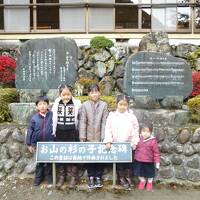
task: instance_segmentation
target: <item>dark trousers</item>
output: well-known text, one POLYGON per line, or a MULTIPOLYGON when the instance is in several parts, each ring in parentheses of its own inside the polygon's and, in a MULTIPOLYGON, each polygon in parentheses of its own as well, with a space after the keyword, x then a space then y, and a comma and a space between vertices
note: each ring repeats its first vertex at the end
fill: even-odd
POLYGON ((44 178, 45 176, 45 172, 47 176, 47 179, 48 183, 52 183, 52 164, 50 163, 37 163, 36 167, 35 176, 35 182, 41 182, 44 178))
POLYGON ((88 177, 97 177, 101 178, 103 174, 104 168, 103 164, 99 163, 96 164, 92 163, 91 164, 87 164, 86 166, 88 177))

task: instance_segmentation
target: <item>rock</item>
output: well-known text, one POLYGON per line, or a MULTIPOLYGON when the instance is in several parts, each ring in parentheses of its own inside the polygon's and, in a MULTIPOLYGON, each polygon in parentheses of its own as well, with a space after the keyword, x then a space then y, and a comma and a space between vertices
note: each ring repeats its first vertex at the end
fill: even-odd
POLYGON ((85 68, 80 68, 78 72, 79 76, 79 78, 83 78, 82 77, 94 79, 96 77, 94 73, 94 69, 89 70, 83 69, 85 68))
POLYGON ((197 58, 196 63, 196 70, 199 71, 200 71, 200 58, 197 58))
POLYGON ((173 155, 171 159, 172 163, 175 165, 181 165, 183 163, 183 159, 181 157, 177 155, 173 155))
POLYGON ((160 169, 159 173, 160 175, 163 179, 168 179, 173 177, 174 175, 173 170, 169 168, 164 168, 166 169, 160 169))
POLYGON ((83 60, 79 60, 78 63, 78 69, 84 66, 85 62, 84 58, 83 60))
POLYGON ((11 130, 8 128, 1 130, 0 133, 0 143, 4 143, 8 140, 7 139, 11 133, 11 130))
POLYGON ((177 141, 182 144, 184 144, 190 140, 191 134, 189 130, 187 129, 182 129, 180 133, 178 134, 177 141))
POLYGON ((174 123, 178 125, 184 125, 188 123, 190 118, 190 112, 189 111, 181 110, 176 110, 175 112, 175 116, 174 123))
POLYGON ((36 110, 35 103, 13 103, 9 104, 9 106, 11 113, 13 121, 16 122, 21 125, 27 125, 30 121, 30 120, 34 113, 36 113, 36 110))
POLYGON ((165 133, 165 134, 167 138, 170 142, 174 141, 177 137, 177 133, 175 129, 176 128, 172 128, 168 127, 164 129, 165 133))
POLYGON ((96 74, 99 78, 103 78, 106 73, 106 64, 102 62, 99 61, 95 63, 95 76, 96 74))
POLYGON ((115 67, 115 61, 112 59, 106 62, 107 68, 107 74, 110 75, 111 75, 115 67))
POLYGON ((116 84, 116 85, 120 92, 123 92, 124 90, 123 83, 123 79, 121 78, 119 79, 117 79, 116 84))
POLYGON ((0 181, 4 180, 6 178, 7 174, 4 172, 0 172, 0 181))
POLYGON ((1 154, 0 155, 1 159, 9 159, 10 158, 9 153, 9 152, 8 148, 6 144, 3 144, 1 148, 1 154))
POLYGON ((200 128, 198 128, 198 130, 197 128, 192 136, 192 138, 191 142, 194 143, 200 143, 200 128))
POLYGON ((153 109, 160 108, 160 105, 158 101, 150 96, 136 96, 134 97, 135 107, 138 108, 153 109))
POLYGON ((160 142, 164 141, 165 137, 165 133, 163 129, 163 128, 154 127, 153 130, 154 135, 156 138, 158 142, 160 142))
POLYGON ((189 53, 194 52, 196 49, 197 51, 198 45, 188 44, 180 44, 175 47, 173 47, 172 54, 177 57, 187 58, 188 54, 189 53))
POLYGON ((195 152, 195 151, 192 145, 190 144, 186 144, 184 147, 184 155, 187 156, 192 156, 195 152))
POLYGON ((196 144, 193 144, 194 149, 196 153, 200 153, 200 143, 196 144))
POLYGON ((100 82, 99 84, 101 88, 101 91, 102 95, 111 95, 112 92, 114 87, 115 83, 114 79, 110 76, 105 76, 100 82))
POLYGON ((161 156, 160 159, 160 165, 163 166, 169 166, 171 163, 168 157, 161 156))
POLYGON ((178 179, 186 180, 187 178, 187 169, 186 171, 185 167, 182 166, 176 170, 175 171, 175 177, 178 179))
POLYGON ((188 180, 189 180, 193 182, 199 182, 200 180, 200 172, 196 170, 190 170, 188 174, 188 180))
POLYGON ((21 143, 23 143, 25 140, 25 135, 20 132, 19 129, 15 128, 12 134, 12 136, 13 140, 17 141, 21 143))
POLYGON ((4 161, 0 160, 0 172, 4 167, 4 161))
POLYGON ((28 164, 26 159, 20 159, 15 165, 15 172, 18 174, 22 173, 24 170, 27 164, 28 164))
POLYGON ((12 157, 15 162, 17 161, 21 158, 20 145, 18 143, 14 143, 10 145, 9 148, 9 153, 11 157, 11 159, 12 157))
POLYGON ((173 146, 169 143, 162 143, 161 149, 160 149, 162 153, 166 153, 171 154, 173 151, 173 146))
POLYGON ((181 96, 168 96, 164 98, 161 102, 161 104, 163 108, 172 109, 181 109, 183 104, 183 97, 181 96))
POLYGON ((34 173, 36 168, 36 164, 35 160, 31 160, 25 168, 25 172, 28 174, 33 174, 34 173))
POLYGON ((114 70, 113 73, 113 77, 116 79, 125 77, 124 76, 124 74, 125 68, 123 64, 119 64, 121 65, 116 65, 114 70))
POLYGON ((104 62, 108 60, 111 56, 109 52, 107 50, 103 49, 99 52, 94 54, 94 60, 104 62))
POLYGON ((177 145, 174 145, 173 150, 175 153, 179 154, 183 153, 183 146, 179 144, 175 144, 177 145))
POLYGON ((139 51, 152 51, 156 52, 171 53, 171 48, 169 42, 168 36, 166 32, 156 32, 158 33, 153 32, 152 33, 146 34, 142 39, 139 44, 139 51))
POLYGON ((119 47, 111 47, 110 50, 111 55, 113 55, 116 60, 119 60, 126 56, 127 56, 126 49, 126 47, 121 47, 123 46, 119 47))
POLYGON ((11 173, 15 164, 16 163, 12 160, 8 160, 5 164, 4 167, 5 172, 9 174, 10 173, 11 173))
POLYGON ((83 67, 84 69, 89 70, 94 66, 94 62, 93 62, 90 60, 84 64, 83 67))
POLYGON ((83 50, 80 48, 78 48, 78 60, 82 60, 84 57, 84 50, 83 50))
MULTIPOLYGON (((20 98, 20 102, 24 103, 28 103, 35 102, 36 98, 39 96, 43 95, 43 90, 39 89, 20 89, 19 92, 20 98)), ((46 91, 46 95, 49 99, 50 102, 55 102, 53 101, 57 98, 58 94, 58 90, 56 89, 48 89, 50 90, 46 91)))
POLYGON ((200 163, 199 162, 199 158, 193 158, 193 159, 188 161, 187 164, 188 167, 195 169, 199 169, 200 163))

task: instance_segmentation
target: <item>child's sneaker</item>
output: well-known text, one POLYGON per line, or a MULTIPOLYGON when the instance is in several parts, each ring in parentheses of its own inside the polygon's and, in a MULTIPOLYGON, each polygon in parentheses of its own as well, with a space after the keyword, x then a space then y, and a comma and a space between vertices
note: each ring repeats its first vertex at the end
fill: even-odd
POLYGON ((143 190, 145 186, 145 181, 140 181, 139 185, 138 183, 138 188, 139 190, 143 190))
POLYGON ((148 191, 153 191, 153 186, 152 182, 147 182, 146 189, 148 191))
POLYGON ((103 187, 101 180, 99 177, 96 177, 95 186, 97 188, 99 188, 103 187))
POLYGON ((89 177, 88 182, 88 188, 90 189, 94 189, 95 187, 94 181, 94 177, 89 177))

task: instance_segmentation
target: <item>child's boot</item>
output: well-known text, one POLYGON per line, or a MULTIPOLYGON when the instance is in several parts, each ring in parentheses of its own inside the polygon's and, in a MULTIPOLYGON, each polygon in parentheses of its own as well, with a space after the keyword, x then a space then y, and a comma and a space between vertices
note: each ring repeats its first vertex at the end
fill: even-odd
POLYGON ((140 181, 138 185, 138 189, 140 190, 144 190, 145 185, 145 181, 140 181))
POLYGON ((147 182, 146 186, 146 190, 149 191, 153 191, 153 183, 151 182, 147 182))
POLYGON ((71 171, 71 178, 69 184, 69 188, 71 189, 75 188, 76 185, 78 180, 78 167, 76 166, 72 166, 71 171))
POLYGON ((89 177, 88 182, 88 188, 90 189, 94 189, 95 188, 94 177, 89 177))
POLYGON ((129 187, 133 188, 134 186, 133 182, 132 181, 132 170, 131 169, 127 169, 126 172, 126 179, 129 185, 129 187))
POLYGON ((118 172, 120 184, 124 189, 128 189, 129 187, 129 185, 124 176, 124 171, 122 170, 118 170, 118 172))
POLYGON ((59 168, 59 178, 57 186, 59 188, 63 186, 65 179, 65 167, 62 165, 60 165, 59 168))

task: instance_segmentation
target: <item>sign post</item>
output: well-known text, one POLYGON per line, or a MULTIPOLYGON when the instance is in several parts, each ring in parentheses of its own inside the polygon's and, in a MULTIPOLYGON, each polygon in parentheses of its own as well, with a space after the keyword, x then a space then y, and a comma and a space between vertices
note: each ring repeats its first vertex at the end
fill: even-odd
POLYGON ((56 163, 113 163, 113 186, 117 185, 116 184, 116 163, 121 163, 132 162, 132 149, 130 143, 113 143, 110 150, 107 150, 105 144, 100 142, 44 142, 37 142, 36 161, 38 163, 52 163, 53 177, 53 186, 57 185, 56 184, 56 163))

